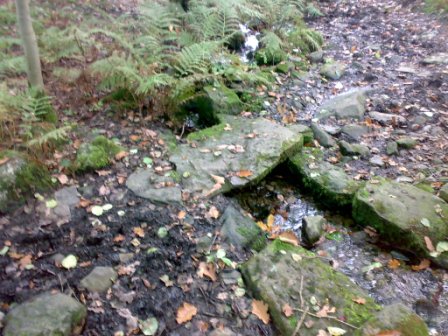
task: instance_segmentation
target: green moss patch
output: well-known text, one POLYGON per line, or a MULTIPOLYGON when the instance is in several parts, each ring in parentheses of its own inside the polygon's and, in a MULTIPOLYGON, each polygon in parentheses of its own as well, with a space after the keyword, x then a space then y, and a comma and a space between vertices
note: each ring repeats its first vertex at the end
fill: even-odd
POLYGON ((76 170, 81 171, 94 170, 103 168, 107 166, 111 163, 114 156, 124 149, 112 141, 103 136, 98 136, 90 143, 86 143, 81 146, 78 151, 76 160, 75 165, 76 170))

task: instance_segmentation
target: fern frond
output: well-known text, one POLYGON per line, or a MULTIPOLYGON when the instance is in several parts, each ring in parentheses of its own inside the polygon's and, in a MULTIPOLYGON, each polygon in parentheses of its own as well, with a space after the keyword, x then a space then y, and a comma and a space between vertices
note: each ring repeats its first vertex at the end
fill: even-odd
POLYGON ((136 89, 136 93, 140 95, 146 95, 150 94, 156 89, 160 87, 173 85, 172 84, 174 83, 174 79, 170 75, 161 73, 162 74, 157 74, 149 76, 146 76, 140 80, 138 88, 136 89))
POLYGON ((187 47, 183 48, 181 52, 176 55, 177 62, 173 67, 177 73, 181 76, 186 76, 194 74, 203 74, 208 73, 210 69, 211 59, 213 54, 219 47, 221 43, 213 42, 204 42, 200 43, 197 43, 187 47))
POLYGON ((323 14, 318 7, 316 7, 313 3, 309 3, 306 8, 306 13, 311 17, 318 17, 323 16, 323 14))
POLYGON ((15 57, 9 58, 2 61, 0 61, 0 78, 1 78, 9 76, 14 76, 21 75, 26 73, 26 67, 25 58, 22 56, 17 56, 15 57))
POLYGON ((35 134, 33 137, 30 141, 26 142, 26 146, 29 147, 34 147, 43 146, 51 142, 58 142, 56 141, 66 140, 68 137, 68 133, 71 129, 71 126, 63 126, 65 127, 56 128, 52 129, 37 136, 35 134))

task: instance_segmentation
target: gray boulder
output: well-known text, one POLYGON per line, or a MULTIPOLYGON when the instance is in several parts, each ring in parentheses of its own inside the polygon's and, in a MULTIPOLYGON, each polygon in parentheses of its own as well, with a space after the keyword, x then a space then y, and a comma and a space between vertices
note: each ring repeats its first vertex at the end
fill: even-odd
POLYGON ((320 74, 325 77, 332 80, 337 80, 341 78, 344 75, 346 68, 345 64, 342 63, 337 61, 332 61, 334 62, 330 62, 323 65, 320 70, 320 74))
POLYGON ((369 117, 373 120, 383 125, 387 125, 394 124, 402 125, 406 124, 406 118, 403 117, 395 114, 390 114, 378 112, 369 112, 369 117))
POLYGON ((313 132, 314 136, 314 138, 318 141, 321 146, 326 147, 331 147, 336 146, 336 142, 332 136, 328 134, 325 130, 315 123, 312 123, 311 128, 313 132))
POLYGON ((409 137, 404 137, 402 138, 401 138, 396 141, 399 147, 407 149, 411 149, 415 147, 417 144, 417 140, 413 138, 409 137))
POLYGON ((350 144, 343 140, 339 142, 339 146, 341 153, 345 156, 357 156, 366 157, 370 156, 370 150, 366 145, 358 144, 350 144))
POLYGON ((369 225, 375 228, 384 240, 396 246, 430 259, 441 267, 448 268, 448 251, 444 251, 448 245, 448 204, 441 199, 429 193, 411 185, 391 182, 379 178, 368 183, 357 192, 353 202, 353 217, 360 225, 369 225), (434 250, 430 250, 428 246, 429 242, 434 246, 434 250))
POLYGON ((261 229, 257 225, 254 220, 242 213, 240 209, 231 204, 226 209, 223 213, 220 219, 222 225, 221 232, 222 237, 235 246, 250 247, 250 248, 259 249, 257 245, 262 245, 264 242, 261 229))
POLYGON ((66 295, 60 293, 56 294, 45 293, 36 297, 13 308, 7 315, 5 319, 6 326, 3 332, 5 336, 71 336, 80 335, 84 324, 87 313, 86 308, 76 300, 66 295))
POLYGON ((421 62, 424 64, 448 64, 448 53, 441 52, 427 57, 421 62))
POLYGON ((447 202, 448 202, 448 183, 446 183, 440 190, 439 194, 440 198, 441 198, 447 202))
POLYGON ((369 133, 369 128, 365 126, 353 124, 349 124, 351 125, 346 125, 342 127, 341 131, 352 139, 357 140, 361 139, 362 137, 363 136, 369 133))
POLYGON ((80 288, 84 288, 92 292, 103 292, 109 289, 117 279, 117 274, 113 268, 109 267, 95 267, 88 275, 81 280, 80 284, 80 288))
POLYGON ((312 245, 318 241, 323 233, 326 222, 325 218, 322 216, 308 216, 303 218, 303 220, 302 233, 310 245, 312 245))
POLYGON ((325 119, 331 116, 335 116, 338 119, 363 119, 365 112, 365 104, 367 97, 366 98, 367 89, 357 89, 341 94, 329 99, 323 103, 317 116, 317 118, 321 119, 325 119))

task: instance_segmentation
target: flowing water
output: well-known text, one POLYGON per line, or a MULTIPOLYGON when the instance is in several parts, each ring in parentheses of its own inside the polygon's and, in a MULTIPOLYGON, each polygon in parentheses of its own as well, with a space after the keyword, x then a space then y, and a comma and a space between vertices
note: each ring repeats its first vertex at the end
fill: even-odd
POLYGON ((243 62, 247 63, 253 60, 255 51, 258 49, 259 43, 258 36, 259 38, 260 33, 252 30, 246 25, 240 24, 240 29, 245 38, 245 42, 244 45, 240 51, 241 58, 243 62))
POLYGON ((310 199, 300 194, 300 191, 282 178, 274 176, 253 189, 244 191, 236 196, 242 206, 259 220, 263 220, 271 213, 275 213, 275 224, 286 230, 292 230, 301 238, 302 220, 305 216, 323 215, 329 223, 325 237, 317 246, 311 249, 332 262, 334 268, 348 276, 352 281, 365 290, 380 304, 385 305, 400 302, 412 309, 423 318, 430 328, 431 335, 448 335, 448 273, 442 270, 429 268, 418 272, 412 271, 410 266, 418 263, 417 259, 403 254, 390 247, 386 247, 379 241, 374 243, 371 236, 360 228, 356 228, 348 214, 340 215, 324 211, 310 199), (392 264, 388 265, 391 259, 400 261, 400 266, 392 264))

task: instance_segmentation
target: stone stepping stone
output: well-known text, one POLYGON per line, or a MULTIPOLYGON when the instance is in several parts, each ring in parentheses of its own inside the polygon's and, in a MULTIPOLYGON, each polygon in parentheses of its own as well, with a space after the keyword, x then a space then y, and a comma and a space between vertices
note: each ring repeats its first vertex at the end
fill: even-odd
POLYGON ((396 246, 431 260, 442 267, 448 268, 448 204, 432 194, 410 185, 387 181, 379 178, 368 183, 356 193, 353 204, 353 217, 360 225, 369 225, 375 228, 384 240, 396 246))
POLYGON ((6 326, 3 332, 5 336, 71 336, 80 335, 85 322, 87 311, 83 305, 71 297, 60 293, 56 294, 44 293, 11 309, 5 319, 6 326))
POLYGON ((238 188, 257 183, 270 173, 275 167, 291 156, 299 152, 303 144, 303 135, 291 128, 285 127, 263 118, 252 119, 230 116, 222 116, 223 123, 189 135, 188 138, 189 144, 181 144, 169 159, 175 165, 183 190, 198 196, 208 196, 229 191, 238 188), (218 189, 216 177, 223 178, 223 183, 218 189))
POLYGON ((112 267, 107 267, 97 266, 85 277, 81 280, 79 288, 84 288, 92 292, 104 292, 108 290, 113 284, 117 279, 118 275, 112 267))
POLYGON ((297 174, 301 184, 313 193, 316 200, 328 206, 334 206, 347 207, 351 206, 354 195, 360 184, 349 177, 342 168, 333 165, 323 160, 323 153, 319 149, 311 148, 303 148, 303 151, 290 159, 288 163, 290 168, 293 173, 297 174))
POLYGON ((332 116, 336 117, 338 119, 363 119, 366 110, 365 107, 366 99, 367 99, 366 95, 369 90, 364 88, 365 89, 357 89, 344 93, 338 95, 329 99, 323 103, 316 117, 321 120, 325 119, 332 116))
POLYGON ((256 298, 265 302, 269 308, 269 313, 275 325, 282 335, 289 336, 293 334, 307 307, 312 315, 304 316, 307 326, 303 325, 300 331, 300 336, 317 336, 320 330, 328 330, 328 328, 339 328, 345 330, 347 335, 364 335, 359 328, 367 324, 368 330, 378 327, 382 330, 396 330, 401 331, 407 326, 400 324, 404 321, 413 321, 412 327, 416 330, 402 335, 415 336, 428 335, 428 331, 424 322, 414 313, 401 305, 400 310, 400 315, 396 318, 388 318, 382 325, 382 307, 375 303, 371 297, 356 285, 346 276, 334 270, 328 263, 324 262, 316 255, 300 247, 296 247, 276 240, 259 253, 252 257, 242 268, 242 274, 247 285, 256 298), (286 317, 284 310, 286 305, 292 308, 292 315, 286 317), (339 321, 343 321, 351 325, 345 324, 339 321))

